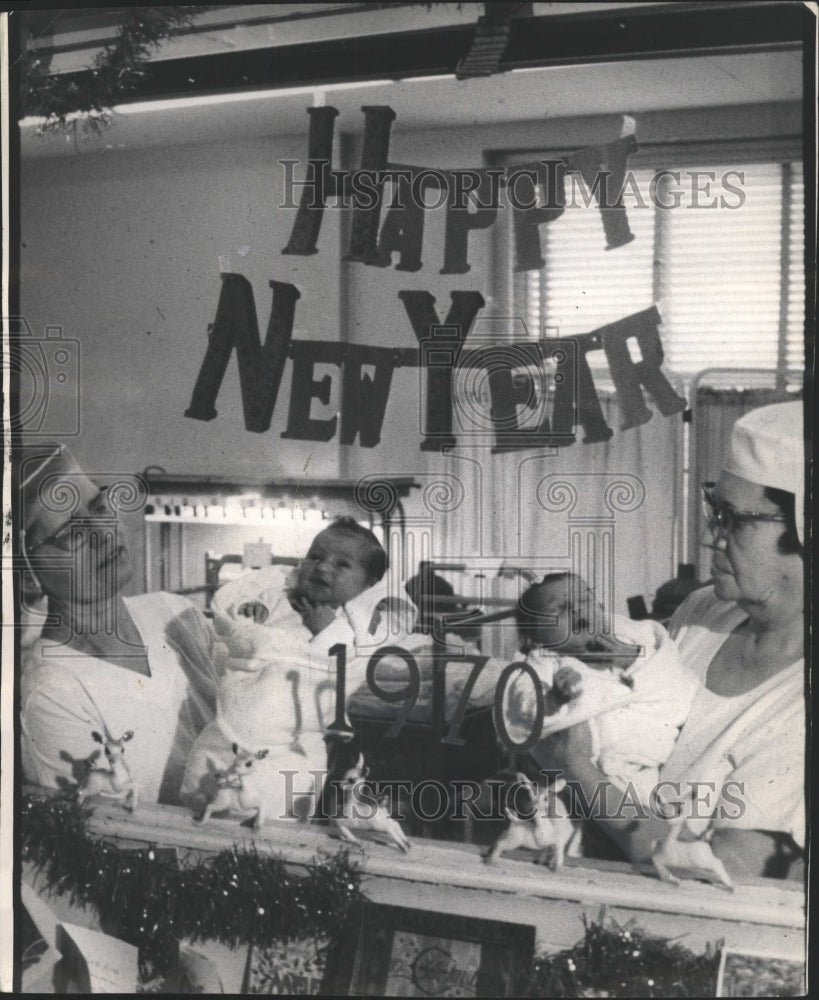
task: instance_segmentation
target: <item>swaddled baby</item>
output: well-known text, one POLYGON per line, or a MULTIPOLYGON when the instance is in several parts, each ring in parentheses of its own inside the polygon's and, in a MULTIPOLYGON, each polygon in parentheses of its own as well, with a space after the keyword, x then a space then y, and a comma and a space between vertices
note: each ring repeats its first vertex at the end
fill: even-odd
MULTIPOLYGON (((663 627, 654 621, 635 621, 613 614, 611 632, 603 632, 604 610, 580 576, 568 573, 554 573, 529 588, 520 599, 517 618, 522 653, 541 681, 545 712, 540 739, 584 721, 589 723, 592 741, 592 761, 618 786, 625 789, 631 783, 643 803, 648 801, 652 788, 656 785, 660 766, 668 759, 700 683, 680 662, 675 645, 663 627)), ((532 680, 521 671, 507 686, 503 707, 504 722, 512 738, 519 741, 530 734, 537 714, 532 680)), ((537 744, 530 753, 538 760, 537 744)))
POLYGON ((408 601, 388 597, 385 577, 388 556, 374 535, 351 518, 339 518, 315 537, 305 558, 294 571, 276 565, 244 575, 221 588, 213 599, 214 624, 225 650, 215 720, 201 733, 191 751, 182 788, 183 800, 194 809, 202 809, 213 794, 218 775, 232 763, 234 743, 251 752, 265 750, 269 753, 254 766, 254 784, 265 792, 265 815, 276 819, 290 812, 295 797, 314 791, 317 780, 312 773, 326 770, 325 732, 335 717, 337 655, 329 651, 341 643, 346 647, 346 696, 364 681, 368 659, 377 646, 400 641, 413 626, 415 609, 408 601))

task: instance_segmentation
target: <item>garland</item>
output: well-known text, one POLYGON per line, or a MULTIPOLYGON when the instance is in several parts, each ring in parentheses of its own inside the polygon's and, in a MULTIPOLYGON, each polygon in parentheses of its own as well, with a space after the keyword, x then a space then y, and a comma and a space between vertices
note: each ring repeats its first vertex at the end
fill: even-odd
MULTIPOLYGON (((196 15, 210 10, 208 5, 123 8, 119 15, 121 21, 116 40, 98 53, 87 73, 49 75, 50 57, 43 57, 35 45, 36 40, 31 38, 20 60, 22 117, 35 116, 45 119, 38 130, 39 135, 61 132, 77 135, 78 127, 84 131, 99 134, 111 126, 110 108, 133 95, 145 73, 145 64, 154 50, 192 25, 196 15)), ((440 4, 425 3, 427 11, 440 4)))
POLYGON ((554 955, 538 957, 534 962, 528 995, 534 997, 715 997, 720 955, 718 947, 708 947, 705 954, 695 955, 683 946, 650 936, 630 922, 622 927, 612 920, 606 921, 604 907, 599 922, 585 922, 585 938, 572 948, 554 955))
POLYGON ((360 871, 344 852, 312 860, 305 875, 293 874, 279 857, 260 854, 257 850, 234 847, 194 862, 177 860, 175 852, 153 846, 140 850, 122 849, 87 832, 87 812, 76 803, 62 799, 37 799, 28 797, 23 800, 17 824, 22 857, 42 872, 50 889, 79 905, 90 905, 98 912, 103 930, 139 947, 142 979, 163 972, 173 964, 178 939, 214 939, 231 946, 268 945, 300 938, 327 939, 334 944, 352 911, 361 904, 360 871))
POLYGON ((43 58, 31 40, 21 59, 21 107, 23 116, 37 116, 45 119, 38 134, 73 131, 76 139, 77 127, 98 134, 112 125, 110 108, 131 96, 146 73, 145 64, 152 53, 165 41, 179 34, 193 23, 194 16, 210 8, 194 6, 127 8, 120 15, 121 21, 116 40, 96 56, 88 73, 49 75, 49 58, 43 58))
MULTIPOLYGON (((232 848, 197 861, 180 862, 173 851, 153 846, 140 850, 125 850, 88 833, 86 809, 71 800, 25 797, 17 820, 22 859, 33 863, 52 891, 95 909, 103 929, 139 947, 141 980, 147 983, 173 966, 178 939, 214 939, 232 947, 265 946, 297 939, 327 940, 331 949, 361 903, 360 872, 344 851, 312 860, 305 875, 292 874, 280 857, 260 854, 256 849, 232 848)), ((631 923, 622 927, 605 918, 605 907, 598 922, 586 922, 584 939, 570 949, 534 960, 528 993, 532 997, 677 997, 714 995, 719 961, 718 948, 697 956, 680 945, 648 935, 631 923)))

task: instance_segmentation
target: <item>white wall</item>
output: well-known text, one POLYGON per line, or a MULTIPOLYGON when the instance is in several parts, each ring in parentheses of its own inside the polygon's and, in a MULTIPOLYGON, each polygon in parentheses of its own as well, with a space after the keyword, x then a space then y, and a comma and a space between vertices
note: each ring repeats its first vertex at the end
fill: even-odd
POLYGON ((290 235, 292 213, 280 211, 281 173, 277 159, 304 155, 304 139, 288 140, 259 138, 238 144, 174 147, 38 160, 24 165, 22 185, 22 312, 34 331, 53 323, 81 342, 81 434, 75 445, 82 459, 97 469, 137 471, 152 463, 177 473, 228 473, 272 478, 296 474, 309 462, 311 476, 332 476, 338 473, 338 450, 289 440, 284 448, 277 434, 284 428, 289 385, 285 378, 272 430, 262 436, 244 431, 236 363, 229 366, 217 403, 218 417, 210 423, 184 417, 205 351, 207 325, 213 321, 220 292, 220 256, 229 256, 230 268, 245 275, 253 285, 261 335, 265 334, 271 301, 270 280, 290 281, 301 288, 293 334, 335 340, 339 337, 338 215, 328 212, 321 236, 320 290, 308 287, 318 279, 311 261, 280 254, 290 235))
MULTIPOLYGON (((421 288, 435 295, 439 314, 446 315, 451 290, 479 290, 488 303, 484 315, 504 311, 503 290, 491 286, 495 228, 470 236, 470 273, 442 276, 444 212, 428 212, 422 270, 414 274, 342 262, 340 212, 326 210, 316 256, 283 256, 295 213, 281 208, 281 158, 304 159, 308 142, 305 134, 286 138, 260 137, 237 142, 130 150, 116 149, 116 130, 106 151, 24 161, 21 186, 22 237, 21 312, 38 337, 47 325, 80 342, 80 434, 72 443, 82 463, 98 472, 137 472, 152 464, 176 473, 355 478, 372 472, 414 474, 437 468, 440 462, 419 452, 418 372, 410 368, 396 371, 382 441, 377 448, 282 440, 289 394, 289 363, 270 432, 256 436, 244 430, 236 364, 232 360, 217 402, 218 419, 206 424, 183 416, 205 351, 207 325, 214 319, 220 286, 220 255, 253 283, 262 336, 270 309, 269 279, 292 282, 300 288, 294 337, 413 348, 417 342, 397 292, 421 288)), ((541 121, 415 133, 402 130, 400 116, 392 128, 392 161, 443 167, 479 166, 488 152, 511 148, 579 148, 617 137, 620 117, 549 120, 548 112, 541 121)), ((799 107, 788 103, 638 115, 638 138, 642 143, 792 135, 800 131, 799 107)), ((359 132, 364 118, 346 118, 337 122, 337 132, 359 132)), ((326 409, 314 403, 314 416, 325 416, 337 410, 337 394, 326 409)), ((492 458, 486 454, 486 475, 492 475, 492 458)), ((657 565, 670 563, 666 552, 657 565)))

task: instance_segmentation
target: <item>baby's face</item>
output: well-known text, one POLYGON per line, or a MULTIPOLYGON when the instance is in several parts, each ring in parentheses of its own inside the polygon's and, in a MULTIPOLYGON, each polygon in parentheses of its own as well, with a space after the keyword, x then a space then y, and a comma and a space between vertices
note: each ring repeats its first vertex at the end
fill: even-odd
POLYGON ((348 531, 328 528, 318 534, 313 541, 307 554, 300 564, 297 573, 297 590, 311 601, 337 607, 344 604, 364 591, 372 583, 365 563, 368 547, 365 540, 348 531))
POLYGON ((548 616, 551 620, 542 621, 534 630, 530 645, 543 645, 554 649, 561 654, 573 656, 582 659, 591 652, 602 652, 609 647, 603 644, 594 629, 603 627, 602 607, 595 602, 592 593, 583 580, 577 577, 555 579, 543 584, 527 598, 526 607, 538 616, 548 616))

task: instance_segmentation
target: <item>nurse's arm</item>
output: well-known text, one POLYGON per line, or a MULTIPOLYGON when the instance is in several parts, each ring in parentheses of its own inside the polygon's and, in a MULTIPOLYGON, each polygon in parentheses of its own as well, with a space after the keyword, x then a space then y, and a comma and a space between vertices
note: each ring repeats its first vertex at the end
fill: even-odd
POLYGON ((712 833, 711 846, 714 854, 722 861, 732 878, 740 882, 747 879, 767 876, 800 880, 804 878, 804 861, 796 850, 783 850, 782 842, 787 839, 782 835, 767 831, 718 828, 712 833))
POLYGON ((654 845, 668 834, 668 824, 648 807, 640 804, 636 794, 632 795, 614 786, 606 774, 592 762, 592 748, 591 733, 587 723, 581 723, 547 738, 539 747, 539 757, 543 757, 547 751, 551 758, 550 769, 562 772, 567 782, 573 786, 573 805, 583 818, 592 818, 634 863, 646 863, 650 861, 654 845))

